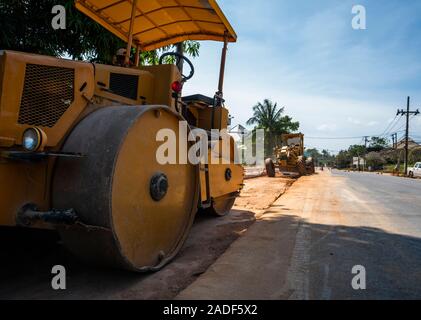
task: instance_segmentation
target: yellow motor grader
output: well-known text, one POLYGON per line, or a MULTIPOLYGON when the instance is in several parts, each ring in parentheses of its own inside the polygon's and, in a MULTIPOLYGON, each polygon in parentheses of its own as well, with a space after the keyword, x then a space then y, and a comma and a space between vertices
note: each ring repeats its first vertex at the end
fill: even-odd
POLYGON ((87 261, 98 265, 120 268, 138 272, 159 270, 176 255, 185 241, 197 212, 201 210, 220 215, 228 214, 242 187, 244 175, 242 166, 235 163, 233 140, 228 163, 195 163, 180 161, 188 157, 180 150, 176 163, 161 164, 157 159, 157 151, 164 144, 156 138, 161 130, 175 132, 174 138, 178 146, 185 143, 193 147, 194 141, 185 141, 180 133, 180 123, 187 122, 188 134, 199 127, 209 133, 208 154, 214 159, 221 157, 221 137, 210 133, 214 129, 227 129, 229 116, 223 100, 223 84, 227 45, 237 39, 235 32, 214 0, 186 1, 140 0, 76 0, 75 7, 127 43, 125 62, 129 65, 130 50, 136 48, 136 60, 131 68, 81 62, 10 51, 0 51, 0 226, 51 229, 57 229, 65 244, 74 254, 87 261), (167 53, 188 63, 192 69, 190 75, 184 77, 175 64, 164 64, 164 56, 158 66, 139 66, 139 52, 152 50, 186 40, 211 40, 224 42, 218 91, 213 98, 200 95, 181 97, 182 86, 193 76, 194 68, 190 61, 180 53, 167 53))
POLYGON ((278 167, 280 172, 284 175, 289 176, 302 176, 315 173, 314 159, 305 157, 304 146, 304 135, 300 133, 301 134, 285 134, 281 136, 282 146, 277 146, 274 151, 275 151, 276 165, 272 158, 266 159, 266 169, 268 177, 276 177, 276 167, 278 167))

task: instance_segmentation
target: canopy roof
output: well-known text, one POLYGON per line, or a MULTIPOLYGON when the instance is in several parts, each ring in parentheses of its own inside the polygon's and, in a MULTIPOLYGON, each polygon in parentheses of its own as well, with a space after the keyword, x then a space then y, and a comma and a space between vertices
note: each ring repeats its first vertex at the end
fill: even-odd
MULTIPOLYGON (((215 0, 137 0, 136 13, 133 28, 133 45, 139 45, 142 51, 148 51, 187 40, 205 40, 224 41, 225 36, 228 42, 236 42, 237 35, 219 7, 215 0)), ((132 12, 133 0, 75 0, 76 8, 126 42, 129 42, 129 34, 132 12)))

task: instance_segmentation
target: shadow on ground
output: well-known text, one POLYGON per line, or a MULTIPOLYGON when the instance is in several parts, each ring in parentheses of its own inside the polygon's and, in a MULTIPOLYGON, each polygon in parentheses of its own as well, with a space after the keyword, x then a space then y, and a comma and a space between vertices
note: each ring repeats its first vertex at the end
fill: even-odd
MULTIPOLYGON (((282 218, 266 219, 257 223, 269 224, 280 223, 280 225, 299 226, 309 240, 302 254, 307 254, 307 258, 300 257, 300 261, 307 261, 306 265, 299 266, 303 274, 308 274, 309 286, 309 299, 337 299, 342 300, 355 299, 359 300, 374 299, 421 299, 421 238, 388 233, 381 229, 362 227, 353 227, 337 225, 331 225, 313 224, 293 216, 283 216, 282 218), (352 280, 355 276, 352 272, 353 267, 361 265, 365 267, 366 271, 367 289, 357 291, 352 288, 352 280)), ((287 207, 280 206, 281 210, 290 211, 287 207)))
POLYGON ((198 215, 189 237, 181 252, 172 263, 159 272, 150 274, 136 274, 119 271, 93 268, 77 261, 62 245, 58 236, 55 232, 11 228, 0 228, 0 299, 172 299, 182 290, 192 283, 197 277, 204 273, 211 264, 255 221, 254 213, 246 211, 235 210, 227 217, 217 218, 205 215, 198 215), (66 267, 67 275, 67 290, 58 292, 51 289, 51 270, 54 265, 62 265, 66 267))
MULTIPOLYGON (((199 216, 188 240, 179 256, 168 266, 158 273, 141 275, 111 270, 94 269, 78 262, 64 249, 55 233, 42 231, 0 228, 0 237, 1 262, 0 271, 0 298, 7 299, 171 299, 198 278, 254 221, 253 213, 245 211, 234 211, 231 216, 220 219, 206 216, 199 216), (50 286, 52 265, 62 264, 67 267, 68 290, 61 292, 53 291, 50 286)), ((379 229, 371 228, 313 224, 301 220, 296 217, 286 215, 280 218, 266 217, 256 223, 269 226, 275 224, 279 225, 279 229, 300 227, 310 238, 303 253, 308 255, 307 264, 299 266, 309 278, 309 299, 421 299, 421 239, 402 235, 387 233, 379 229), (367 291, 356 291, 352 289, 351 284, 353 277, 352 270, 355 265, 365 266, 367 273, 367 291)), ((281 300, 289 296, 280 296, 281 300)))

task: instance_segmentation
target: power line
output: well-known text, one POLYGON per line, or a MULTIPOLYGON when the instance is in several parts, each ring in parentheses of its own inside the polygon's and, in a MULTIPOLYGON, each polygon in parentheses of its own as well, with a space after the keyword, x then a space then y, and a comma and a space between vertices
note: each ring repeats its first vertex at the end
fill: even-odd
POLYGON ((398 115, 406 116, 406 120, 405 147, 405 175, 408 175, 409 151, 409 130, 410 120, 412 117, 410 118, 410 115, 416 116, 420 114, 420 112, 418 109, 415 111, 411 111, 410 108, 410 99, 411 99, 408 95, 407 102, 407 109, 405 112, 404 109, 400 110, 398 110, 397 115, 398 115))
POLYGON ((404 124, 398 129, 396 133, 399 133, 407 131, 403 129, 406 127, 406 123, 402 123, 404 124))
MULTIPOLYGON (((315 140, 313 139, 324 140, 354 140, 361 139, 361 143, 364 144, 365 140, 371 137, 382 137, 382 135, 366 135, 362 136, 346 137, 306 137, 306 139, 310 139, 315 140)), ((402 132, 404 131, 400 131, 398 132, 402 132)))
MULTIPOLYGON (((406 132, 406 130, 404 128, 406 127, 406 123, 404 123, 399 129, 399 130, 394 133, 397 134, 406 132)), ((416 116, 415 114, 411 116, 409 120, 410 121, 416 116)), ((406 137, 405 136, 404 134, 400 140, 402 140, 406 137)))
POLYGON ((399 115, 396 115, 395 117, 389 124, 386 128, 381 136, 384 137, 388 135, 388 133, 391 133, 388 131, 389 129, 392 130, 392 123, 395 127, 396 123, 394 122, 397 120, 399 115))
MULTIPOLYGON (((403 118, 402 115, 400 118, 396 118, 399 116, 397 115, 395 119, 397 119, 397 121, 393 124, 394 125, 390 127, 388 131, 383 135, 380 137, 384 138, 390 135, 399 123, 403 118)), ((402 130, 402 128, 401 128, 396 131, 402 130)))
POLYGON ((367 136, 360 136, 356 137, 306 137, 306 139, 310 139, 327 140, 352 140, 363 139, 367 136))

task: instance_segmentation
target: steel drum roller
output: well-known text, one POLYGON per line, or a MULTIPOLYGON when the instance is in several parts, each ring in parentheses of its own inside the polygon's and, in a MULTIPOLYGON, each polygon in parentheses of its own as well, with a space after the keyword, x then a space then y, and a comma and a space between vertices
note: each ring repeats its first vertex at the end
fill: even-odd
POLYGON ((163 142, 157 142, 156 135, 160 129, 171 129, 176 133, 178 146, 178 132, 180 116, 166 107, 156 106, 142 106, 140 107, 110 107, 95 112, 87 117, 78 124, 65 143, 63 150, 67 152, 79 152, 86 156, 78 161, 58 160, 53 183, 53 204, 55 208, 74 208, 82 223, 79 227, 62 228, 60 232, 65 243, 73 253, 90 262, 137 271, 154 271, 164 266, 177 254, 184 242, 190 229, 197 210, 199 189, 199 167, 189 164, 159 165, 156 159, 156 151, 163 142))

